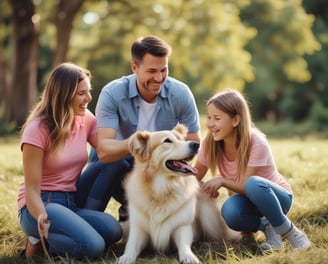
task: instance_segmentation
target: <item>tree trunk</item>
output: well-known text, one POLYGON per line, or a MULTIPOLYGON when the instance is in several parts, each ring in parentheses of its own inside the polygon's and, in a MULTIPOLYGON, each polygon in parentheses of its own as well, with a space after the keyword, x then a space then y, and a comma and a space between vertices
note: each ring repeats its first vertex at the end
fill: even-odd
POLYGON ((12 8, 13 28, 12 40, 13 46, 11 67, 12 77, 10 81, 8 93, 7 104, 5 108, 6 118, 9 121, 15 121, 17 126, 21 126, 24 122, 31 108, 35 103, 37 96, 37 80, 38 58, 39 30, 39 16, 35 12, 35 8, 32 0, 7 0, 12 8))
POLYGON ((63 0, 59 0, 58 3, 56 15, 55 19, 56 31, 56 47, 55 51, 53 64, 55 66, 67 60, 67 55, 69 47, 69 42, 71 33, 73 26, 74 17, 82 5, 85 0, 69 0, 71 1, 63 0))
MULTIPOLYGON (((5 57, 5 53, 4 49, 2 45, 0 45, 0 107, 2 102, 3 103, 6 104, 7 92, 8 88, 7 83, 7 71, 5 57)), ((0 117, 1 119, 1 114, 0 117)), ((1 125, 0 128, 1 130, 1 125)))

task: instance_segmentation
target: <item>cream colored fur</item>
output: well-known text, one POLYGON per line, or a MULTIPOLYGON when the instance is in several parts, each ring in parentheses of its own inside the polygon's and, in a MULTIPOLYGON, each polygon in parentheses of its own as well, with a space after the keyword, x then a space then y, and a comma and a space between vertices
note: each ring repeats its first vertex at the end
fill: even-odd
POLYGON ((199 183, 193 174, 173 171, 166 166, 166 160, 179 160, 190 159, 197 153, 198 147, 197 143, 185 140, 187 129, 184 125, 177 125, 172 131, 146 132, 137 132, 129 139, 129 148, 135 159, 135 165, 125 183, 129 209, 129 230, 127 242, 124 253, 118 260, 118 264, 125 264, 134 263, 141 251, 148 245, 152 245, 155 250, 165 252, 173 242, 178 251, 180 263, 199 263, 199 260, 191 250, 191 243, 196 240, 217 241, 221 242, 228 239, 227 228, 222 219, 215 199, 211 199, 199 191, 199 183))

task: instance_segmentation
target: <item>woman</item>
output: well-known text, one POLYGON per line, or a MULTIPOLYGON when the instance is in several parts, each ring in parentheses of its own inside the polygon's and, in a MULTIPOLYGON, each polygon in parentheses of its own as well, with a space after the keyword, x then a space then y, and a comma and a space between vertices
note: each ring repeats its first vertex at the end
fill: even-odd
POLYGON ((212 197, 218 197, 218 191, 222 186, 229 190, 229 197, 222 206, 222 215, 227 224, 231 229, 245 233, 256 232, 261 229, 266 235, 266 241, 259 246, 262 250, 279 249, 283 246, 281 238, 287 238, 294 249, 306 249, 312 246, 306 235, 292 224, 286 215, 291 208, 293 195, 290 186, 285 179, 278 171, 274 161, 270 147, 264 135, 253 126, 247 102, 241 93, 230 88, 211 97, 207 104, 207 119, 206 123, 208 130, 207 134, 202 143, 196 166, 198 173, 197 177, 200 182, 209 169, 214 176, 219 170, 219 176, 214 177, 202 185, 202 190, 212 197))
MULTIPOLYGON (((96 148, 96 121, 94 116, 87 108, 88 104, 92 98, 90 93, 91 89, 90 79, 91 75, 89 71, 71 63, 63 63, 55 68, 52 72, 40 99, 28 117, 22 129, 21 145, 24 173, 24 182, 20 189, 18 199, 20 222, 22 230, 29 236, 25 253, 26 257, 31 257, 40 251, 41 243, 40 239, 46 238, 48 252, 53 255, 63 255, 78 258, 99 258, 103 253, 105 248, 121 238, 122 232, 120 225, 113 217, 105 213, 85 209, 77 208, 75 201, 76 184, 88 159, 87 142, 96 148)), ((85 173, 96 173, 100 168, 102 164, 93 163, 93 167, 89 167, 85 173)))

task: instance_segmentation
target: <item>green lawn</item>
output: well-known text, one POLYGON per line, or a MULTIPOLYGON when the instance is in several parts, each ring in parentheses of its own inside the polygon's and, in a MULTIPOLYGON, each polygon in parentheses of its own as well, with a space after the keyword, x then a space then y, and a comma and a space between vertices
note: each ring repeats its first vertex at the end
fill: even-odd
MULTIPOLYGON (((294 139, 284 140, 270 140, 276 162, 281 172, 289 181, 294 191, 295 197, 293 206, 289 215, 296 225, 307 233, 313 244, 312 249, 305 251, 292 251, 288 245, 281 251, 263 255, 257 249, 257 244, 244 242, 231 246, 219 246, 214 244, 200 243, 194 245, 193 249, 199 257, 203 263, 239 263, 244 264, 253 263, 328 263, 328 201, 327 197, 328 181, 328 140, 310 139, 306 140, 294 139)), ((25 237, 19 227, 17 217, 17 206, 16 201, 19 184, 23 181, 21 155, 18 144, 16 139, 6 140, 1 139, 0 144, 0 258, 0 263, 28 263, 18 255, 23 248, 25 237)), ((165 255, 148 250, 142 254, 136 263, 177 263, 177 256, 175 250, 165 255)), ((121 255, 125 245, 117 244, 107 251, 103 258, 97 261, 84 260, 84 263, 113 263, 117 257, 121 255)), ((39 260, 39 263, 83 263, 75 260, 62 258, 55 260, 39 260)), ((117 204, 111 202, 106 210, 117 217, 117 204)), ((264 239, 262 233, 257 233, 256 237, 260 243, 264 239)))

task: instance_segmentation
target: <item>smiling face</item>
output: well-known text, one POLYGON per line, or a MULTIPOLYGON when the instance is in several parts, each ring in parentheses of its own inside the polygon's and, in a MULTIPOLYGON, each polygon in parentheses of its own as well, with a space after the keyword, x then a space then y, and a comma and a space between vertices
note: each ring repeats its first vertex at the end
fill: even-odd
POLYGON ((172 176, 197 174, 196 169, 190 166, 187 162, 191 161, 198 151, 199 145, 197 142, 189 141, 185 141, 187 130, 183 125, 178 125, 176 128, 170 131, 161 131, 155 132, 141 131, 137 132, 130 138, 129 145, 130 150, 136 159, 136 164, 147 164, 147 168, 155 175, 161 172, 166 172, 163 174, 172 176))
POLYGON ((238 114, 233 117, 221 110, 215 107, 214 103, 210 103, 207 107, 207 114, 206 125, 209 131, 212 135, 215 141, 218 141, 222 140, 226 141, 230 140, 234 140, 235 136, 235 132, 236 133, 234 128, 239 125, 240 119, 238 114))
POLYGON ((88 104, 92 99, 91 92, 91 87, 90 80, 89 78, 85 78, 79 82, 75 93, 73 97, 72 103, 72 107, 74 112, 74 115, 85 115, 88 104))
POLYGON ((158 57, 160 56, 154 56, 148 53, 147 52, 140 63, 133 61, 131 63, 131 68, 133 72, 137 75, 137 87, 139 92, 143 99, 149 103, 155 102, 159 93, 160 93, 161 87, 168 75, 168 57, 166 56, 158 57))

